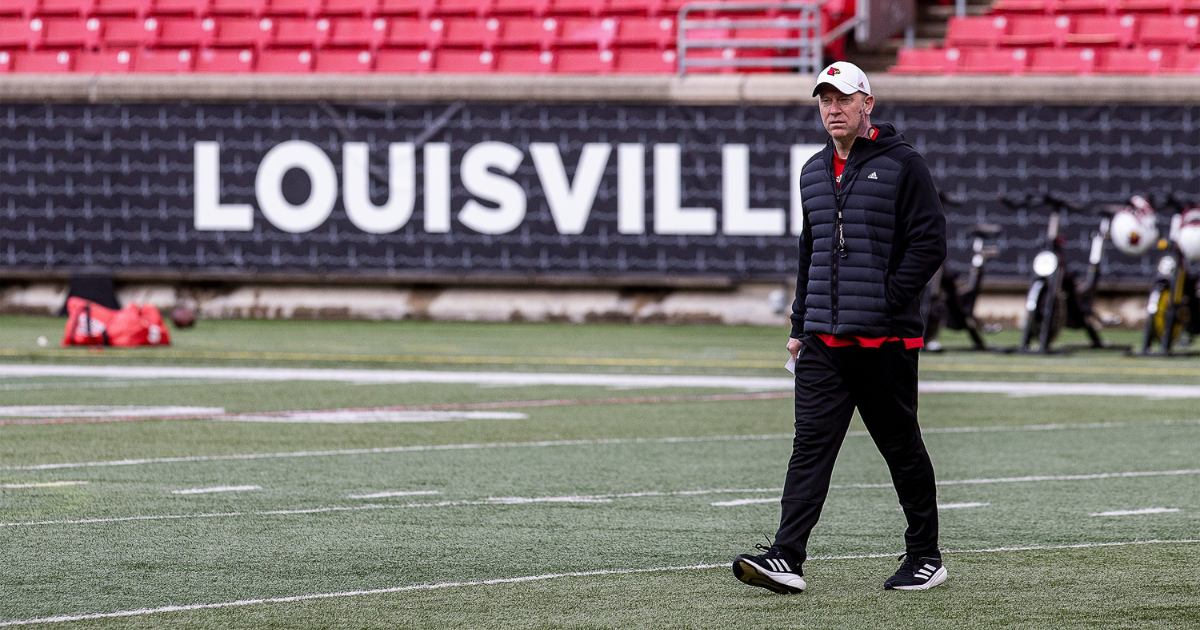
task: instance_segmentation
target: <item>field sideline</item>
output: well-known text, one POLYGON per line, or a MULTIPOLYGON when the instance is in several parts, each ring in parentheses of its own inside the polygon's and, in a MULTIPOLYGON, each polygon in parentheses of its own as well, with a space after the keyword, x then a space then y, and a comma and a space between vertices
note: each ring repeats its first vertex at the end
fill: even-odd
MULTIPOLYGON (((882 460, 857 419, 843 447, 822 521, 813 536, 804 595, 779 597, 735 582, 727 562, 774 531, 791 425, 782 330, 743 327, 413 323, 203 322, 194 330, 177 332, 172 349, 97 352, 55 349, 62 321, 48 318, 0 317, 0 484, 0 627, 410 628, 686 628, 749 625, 803 628, 1200 628, 1200 393, 1200 359, 1136 360, 1111 351, 1036 357, 953 352, 923 356, 922 424, 937 473, 949 582, 927 594, 882 591, 902 549, 903 521, 882 460)), ((1129 344, 1134 334, 1116 332, 1112 341, 1129 344)))

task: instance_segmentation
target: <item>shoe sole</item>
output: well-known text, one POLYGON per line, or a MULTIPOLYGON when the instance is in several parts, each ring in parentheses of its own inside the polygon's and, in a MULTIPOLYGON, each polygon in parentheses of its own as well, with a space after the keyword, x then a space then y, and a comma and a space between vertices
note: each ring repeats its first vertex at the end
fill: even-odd
POLYGON ((943 566, 937 570, 929 580, 923 584, 918 585, 898 586, 892 586, 886 590, 897 590, 914 591, 927 590, 935 587, 945 582, 948 576, 947 569, 943 566))
POLYGON ((733 573, 737 579, 746 584, 766 589, 779 594, 798 594, 804 591, 803 587, 796 587, 780 583, 772 579, 761 569, 752 563, 742 560, 735 560, 732 565, 733 573))

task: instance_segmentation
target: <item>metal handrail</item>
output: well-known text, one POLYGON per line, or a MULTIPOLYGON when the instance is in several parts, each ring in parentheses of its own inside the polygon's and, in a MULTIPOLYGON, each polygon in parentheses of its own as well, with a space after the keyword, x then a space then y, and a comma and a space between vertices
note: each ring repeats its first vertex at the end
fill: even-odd
POLYGON ((686 75, 688 68, 726 67, 731 68, 761 67, 768 68, 795 68, 798 72, 814 74, 823 66, 823 47, 843 36, 863 20, 857 16, 850 18, 828 33, 822 33, 820 6, 831 0, 787 1, 771 2, 695 2, 686 4, 680 9, 677 20, 677 59, 679 75, 686 75), (686 34, 691 30, 716 29, 769 29, 773 28, 799 31, 796 37, 739 39, 731 38, 692 40, 686 34), (789 53, 781 57, 754 59, 690 59, 687 51, 695 49, 771 49, 785 49, 789 53), (718 11, 724 14, 740 12, 758 12, 768 10, 799 14, 766 19, 757 16, 743 19, 731 17, 689 19, 689 14, 696 12, 718 11))

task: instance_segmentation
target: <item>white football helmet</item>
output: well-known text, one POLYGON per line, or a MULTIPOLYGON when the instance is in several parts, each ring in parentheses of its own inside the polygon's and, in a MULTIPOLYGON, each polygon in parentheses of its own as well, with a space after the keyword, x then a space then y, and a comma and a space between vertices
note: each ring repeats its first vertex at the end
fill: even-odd
POLYGON ((1114 214, 1110 229, 1111 238, 1115 246, 1123 253, 1134 256, 1140 256, 1154 246, 1159 237, 1154 210, 1146 199, 1140 196, 1134 196, 1126 208, 1114 214))
POLYGON ((1181 251, 1188 260, 1192 262, 1200 261, 1200 208, 1193 208, 1184 212, 1181 217, 1181 223, 1175 240, 1181 251))

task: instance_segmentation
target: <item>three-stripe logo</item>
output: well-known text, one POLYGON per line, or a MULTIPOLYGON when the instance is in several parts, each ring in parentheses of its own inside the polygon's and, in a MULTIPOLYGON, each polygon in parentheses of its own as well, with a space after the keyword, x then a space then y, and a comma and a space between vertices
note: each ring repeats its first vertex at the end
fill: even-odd
POLYGON ((937 568, 930 564, 925 564, 922 568, 915 572, 915 576, 923 580, 927 580, 936 572, 937 568))
POLYGON ((789 572, 790 568, 786 561, 782 559, 768 558, 763 560, 768 563, 773 570, 780 572, 789 572))

